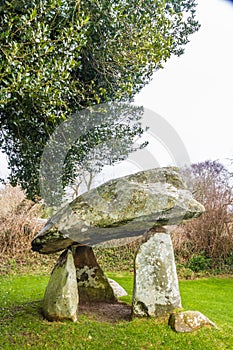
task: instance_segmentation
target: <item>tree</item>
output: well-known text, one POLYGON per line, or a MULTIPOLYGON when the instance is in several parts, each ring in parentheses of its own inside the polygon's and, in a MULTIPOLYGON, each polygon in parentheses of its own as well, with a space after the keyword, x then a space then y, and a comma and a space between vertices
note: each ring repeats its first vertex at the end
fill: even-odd
POLYGON ((102 170, 105 165, 113 165, 117 162, 125 160, 128 156, 128 154, 146 146, 149 142, 139 143, 140 137, 144 130, 141 128, 140 119, 143 114, 143 108, 133 106, 119 103, 116 105, 112 104, 108 113, 108 121, 105 115, 105 125, 94 129, 92 133, 93 136, 98 135, 98 143, 93 142, 93 148, 91 152, 89 151, 91 135, 88 138, 89 147, 86 147, 87 151, 83 158, 84 152, 82 154, 82 158, 80 159, 78 150, 81 148, 81 144, 76 144, 74 148, 71 147, 72 157, 68 156, 69 160, 71 160, 71 168, 68 167, 68 161, 66 164, 66 168, 63 177, 65 179, 64 184, 66 184, 69 178, 69 189, 73 188, 73 199, 79 194, 79 190, 81 185, 88 191, 90 190, 96 176, 102 170), (136 135, 138 139, 134 139, 136 135))
MULTIPOLYGON (((7 155, 11 171, 10 180, 11 184, 19 184, 27 191, 27 195, 32 198, 39 194, 39 165, 44 146, 56 128, 70 115, 89 106, 110 101, 130 101, 133 97, 151 78, 154 71, 160 68, 172 54, 179 55, 183 53, 184 46, 188 41, 189 35, 195 32, 199 26, 195 18, 195 0, 180 1, 168 0, 146 1, 130 0, 33 0, 29 2, 25 0, 3 1, 0 4, 0 119, 1 131, 0 140, 2 149, 7 155)), ((83 149, 78 148, 79 155, 83 153, 83 149)), ((73 165, 69 162, 68 170, 73 165)), ((96 134, 95 139, 99 142, 96 134)))
POLYGON ((81 177, 83 173, 90 172, 93 174, 99 173, 104 165, 112 165, 117 161, 126 159, 128 154, 143 147, 147 142, 140 144, 134 142, 135 135, 141 136, 143 132, 140 121, 143 108, 119 102, 94 106, 88 108, 69 118, 57 128, 51 137, 45 148, 41 159, 40 174, 40 187, 42 195, 46 202, 51 206, 57 207, 61 205, 62 197, 64 193, 64 187, 68 184, 73 184, 74 180, 81 177))
MULTIPOLYGON (((179 228, 179 232, 175 234, 174 239, 175 247, 179 255, 190 261, 193 256, 200 256, 203 261, 202 256, 206 259, 210 259, 214 265, 224 260, 231 254, 233 247, 232 205, 233 203, 233 196, 231 180, 231 174, 222 164, 217 161, 207 161, 191 165, 193 191, 194 197, 205 206, 205 212, 199 218, 186 223, 179 228)), ((191 179, 190 172, 187 177, 191 179)))

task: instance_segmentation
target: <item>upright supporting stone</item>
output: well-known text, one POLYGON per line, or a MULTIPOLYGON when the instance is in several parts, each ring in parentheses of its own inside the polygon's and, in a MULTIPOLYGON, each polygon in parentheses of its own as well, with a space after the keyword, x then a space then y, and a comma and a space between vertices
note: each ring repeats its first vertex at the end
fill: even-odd
POLYGON ((146 316, 160 317, 166 315, 173 310, 181 307, 181 302, 173 250, 170 234, 162 227, 158 227, 155 229, 151 229, 146 235, 136 255, 135 260, 134 288, 133 297, 133 315, 141 317, 146 316))
POLYGON ((108 280, 103 271, 100 267, 97 261, 93 251, 91 247, 83 245, 78 245, 77 247, 73 247, 74 264, 75 264, 77 280, 79 296, 80 303, 83 302, 115 302, 116 300, 113 290, 108 281, 108 280))
POLYGON ((43 312, 45 317, 50 321, 56 321, 60 320, 69 319, 75 322, 77 319, 77 312, 79 299, 78 296, 78 291, 76 277, 76 272, 74 264, 72 252, 69 250, 67 250, 62 253, 57 262, 52 272, 45 294, 43 304, 43 312))

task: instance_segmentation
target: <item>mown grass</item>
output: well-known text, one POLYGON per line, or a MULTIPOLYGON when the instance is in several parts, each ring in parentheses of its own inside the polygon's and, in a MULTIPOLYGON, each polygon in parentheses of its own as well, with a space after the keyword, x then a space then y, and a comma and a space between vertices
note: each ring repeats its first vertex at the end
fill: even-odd
MULTIPOLYGON (((0 279, 0 349, 18 350, 29 349, 53 349, 82 350, 86 349, 125 350, 165 349, 174 350, 218 350, 233 349, 233 310, 232 306, 233 290, 233 278, 213 278, 190 281, 180 281, 180 288, 184 308, 201 311, 219 326, 219 330, 211 328, 203 328, 195 333, 187 334, 179 334, 172 331, 167 324, 167 320, 143 319, 135 319, 130 322, 123 321, 115 324, 92 321, 86 316, 80 315, 77 323, 67 322, 47 322, 40 314, 41 302, 48 279, 47 275, 31 275, 26 276, 18 275, 2 275, 0 279)), ((122 273, 108 273, 109 277, 113 278, 121 284, 130 295, 121 299, 130 304, 133 285, 133 275, 126 272, 122 273)))

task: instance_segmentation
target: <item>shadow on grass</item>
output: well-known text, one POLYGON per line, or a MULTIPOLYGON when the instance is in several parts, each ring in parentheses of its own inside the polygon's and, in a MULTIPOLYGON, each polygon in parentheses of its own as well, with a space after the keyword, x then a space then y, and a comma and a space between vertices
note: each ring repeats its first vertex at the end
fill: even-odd
POLYGON ((0 310, 0 320, 3 322, 11 321, 19 317, 30 316, 38 318, 42 320, 43 319, 42 310, 42 300, 37 301, 29 302, 18 305, 10 305, 7 307, 1 307, 0 310))

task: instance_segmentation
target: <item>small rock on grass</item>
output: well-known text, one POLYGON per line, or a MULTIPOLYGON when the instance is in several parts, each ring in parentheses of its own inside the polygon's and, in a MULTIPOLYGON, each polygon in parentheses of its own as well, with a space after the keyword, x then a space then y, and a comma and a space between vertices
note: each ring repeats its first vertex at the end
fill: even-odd
POLYGON ((170 326, 174 331, 183 333, 188 332, 192 332, 197 330, 205 326, 211 326, 217 329, 217 326, 203 314, 197 311, 183 311, 185 312, 172 313, 170 316, 168 323, 170 326))
POLYGON ((115 280, 108 278, 108 281, 113 290, 114 294, 116 298, 119 297, 127 296, 128 294, 122 286, 118 284, 115 280))

